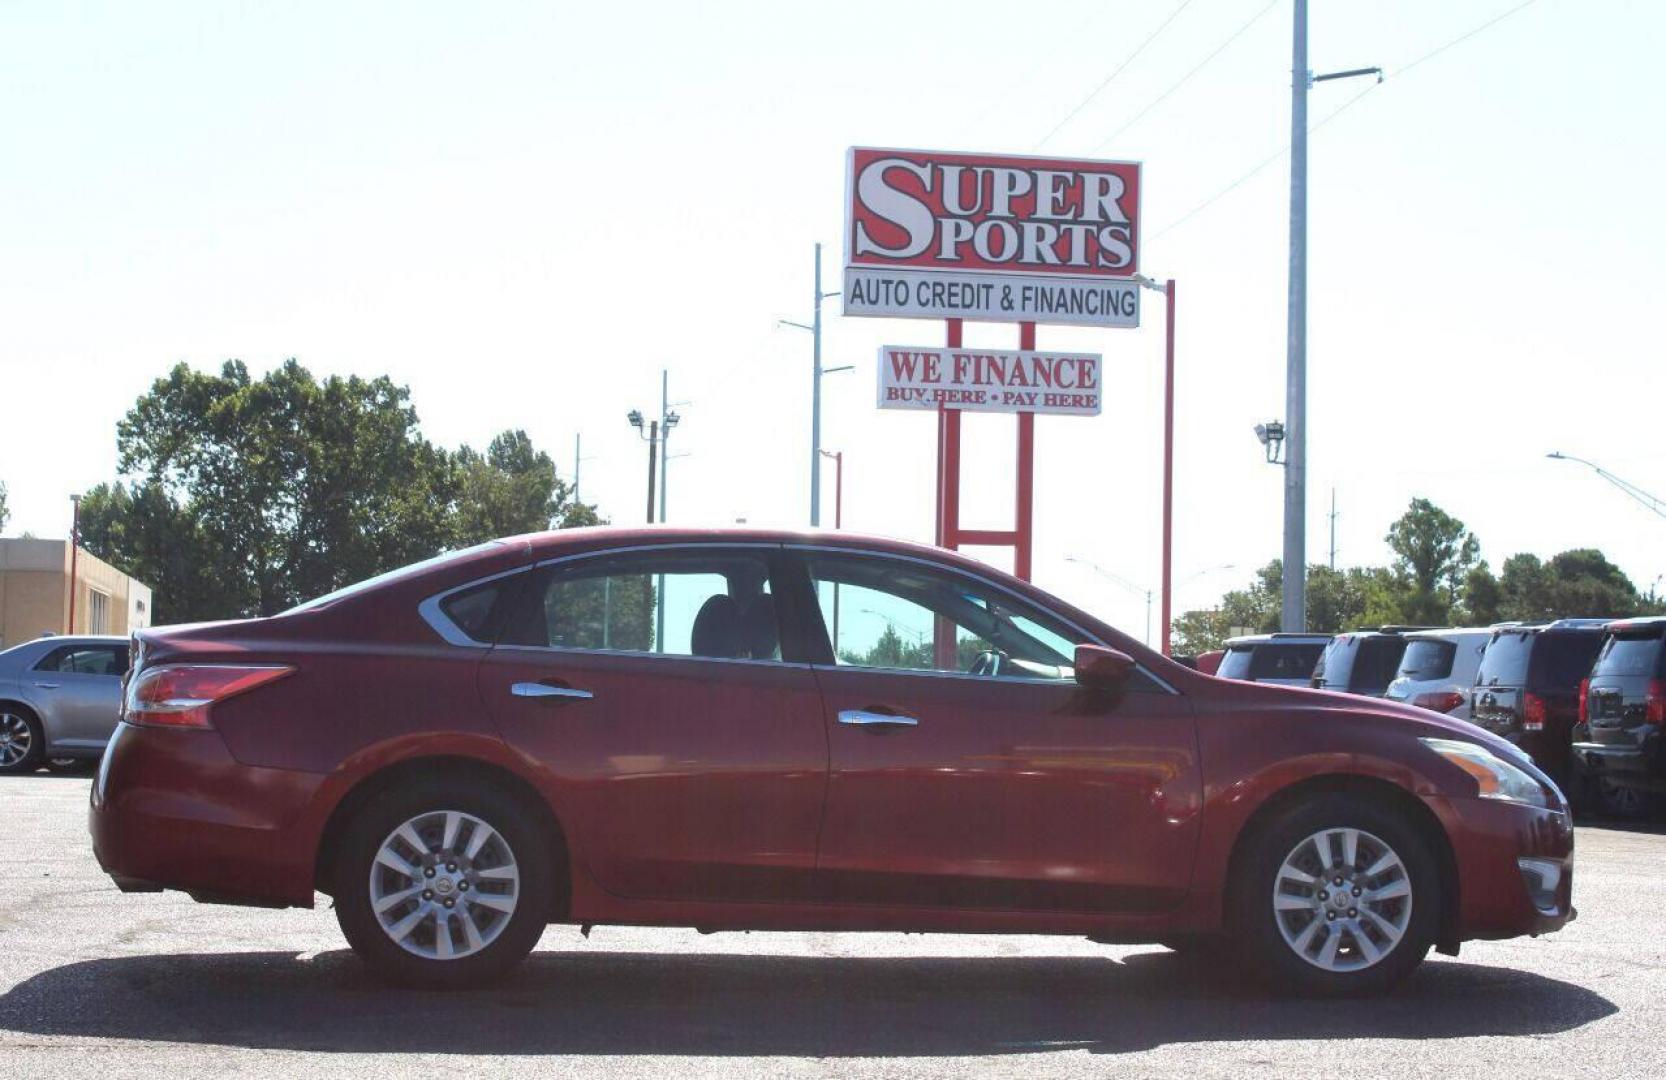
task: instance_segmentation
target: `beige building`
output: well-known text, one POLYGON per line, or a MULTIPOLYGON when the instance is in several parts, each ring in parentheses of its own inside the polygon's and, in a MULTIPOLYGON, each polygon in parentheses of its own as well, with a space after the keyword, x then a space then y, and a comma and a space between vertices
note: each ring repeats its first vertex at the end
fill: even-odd
POLYGON ((152 589, 81 549, 74 557, 74 626, 70 625, 72 552, 68 541, 21 538, 0 540, 0 648, 8 648, 47 633, 124 634, 151 625, 152 589))

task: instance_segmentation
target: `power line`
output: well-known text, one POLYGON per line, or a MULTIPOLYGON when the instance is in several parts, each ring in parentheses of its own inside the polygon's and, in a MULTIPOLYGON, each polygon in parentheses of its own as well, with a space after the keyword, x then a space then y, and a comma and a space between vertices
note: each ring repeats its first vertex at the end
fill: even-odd
MULTIPOLYGON (((1153 241, 1176 229, 1255 176, 1288 153, 1290 146, 1288 142, 1272 154, 1258 163, 1227 185, 1157 232, 1146 238, 1146 242, 1153 241)), ((1400 77, 1419 65, 1496 25, 1537 2, 1537 0, 1524 1, 1487 21, 1459 35, 1393 71, 1392 77, 1400 77)), ((1352 107, 1382 83, 1378 82, 1370 85, 1307 129, 1310 134, 1315 132, 1352 107)))
POLYGON ((1159 36, 1164 32, 1194 0, 1182 0, 1175 10, 1146 38, 1091 92, 1084 98, 1036 144, 1035 149, 1039 150, 1101 93, 1159 36))
POLYGON ((1272 0, 1227 38, 1201 61, 1144 108, 1093 149, 1092 154, 1098 153, 1155 109, 1224 51, 1278 4, 1282 0, 1272 0))

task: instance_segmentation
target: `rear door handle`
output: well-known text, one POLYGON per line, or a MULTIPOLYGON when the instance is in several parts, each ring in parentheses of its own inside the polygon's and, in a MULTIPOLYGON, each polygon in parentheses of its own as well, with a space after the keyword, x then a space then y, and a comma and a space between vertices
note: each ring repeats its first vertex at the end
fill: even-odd
POLYGON ((34 684, 37 688, 48 689, 56 689, 60 687, 61 683, 51 682, 37 682, 34 684))
POLYGON ((541 699, 550 699, 555 698, 589 700, 594 696, 591 691, 537 682, 517 682, 511 686, 511 693, 518 697, 541 699))
POLYGON ((858 709, 840 711, 837 718, 841 724, 861 726, 879 726, 883 725, 902 726, 918 726, 919 720, 909 716, 858 709))

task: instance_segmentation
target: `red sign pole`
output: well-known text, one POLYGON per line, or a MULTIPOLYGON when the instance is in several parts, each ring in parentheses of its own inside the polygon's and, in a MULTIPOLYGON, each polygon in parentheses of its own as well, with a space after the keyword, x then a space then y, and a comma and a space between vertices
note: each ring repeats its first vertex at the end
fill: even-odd
MULTIPOLYGON (((1022 411, 1018 415, 1015 525, 1013 542, 1014 550, 1014 574, 1022 580, 1030 581, 1032 574, 1033 535, 1034 435, 1035 413, 1022 411)), ((1035 322, 1022 322, 1020 326, 1020 350, 1035 350, 1036 326, 1035 322)))
POLYGON ((1172 601, 1173 468, 1174 446, 1175 346, 1176 282, 1171 278, 1165 285, 1165 377, 1162 534, 1161 603, 1161 651, 1166 656, 1171 655, 1172 601))

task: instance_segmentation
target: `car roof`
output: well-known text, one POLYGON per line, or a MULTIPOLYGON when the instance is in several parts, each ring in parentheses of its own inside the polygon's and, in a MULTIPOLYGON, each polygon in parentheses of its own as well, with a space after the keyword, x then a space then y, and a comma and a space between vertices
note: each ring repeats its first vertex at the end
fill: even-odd
POLYGON ((1248 635, 1227 639, 1223 645, 1228 648, 1238 648, 1261 644, 1323 644, 1331 641, 1332 635, 1323 633, 1278 633, 1248 635))
POLYGON ((1437 640, 1473 636, 1480 637, 1489 636, 1494 632, 1494 628, 1489 627, 1449 628, 1411 632, 1403 635, 1410 639, 1419 640, 1437 640))
POLYGON ((1644 616, 1617 620, 1609 623, 1606 628, 1608 632, 1612 633, 1642 630, 1666 629, 1666 616, 1644 616))

